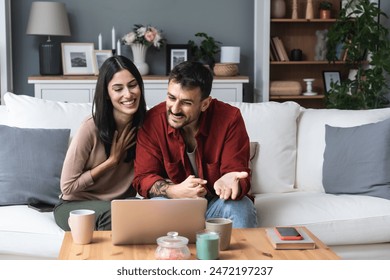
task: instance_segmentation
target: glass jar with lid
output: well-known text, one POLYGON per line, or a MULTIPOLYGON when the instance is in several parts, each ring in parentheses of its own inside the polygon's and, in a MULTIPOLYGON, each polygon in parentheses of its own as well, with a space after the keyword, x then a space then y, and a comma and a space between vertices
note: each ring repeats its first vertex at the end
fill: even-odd
POLYGON ((158 246, 155 252, 155 258, 158 260, 185 260, 189 259, 191 254, 187 245, 188 243, 188 238, 184 237, 178 235, 178 232, 168 232, 166 236, 158 237, 157 242, 158 246))

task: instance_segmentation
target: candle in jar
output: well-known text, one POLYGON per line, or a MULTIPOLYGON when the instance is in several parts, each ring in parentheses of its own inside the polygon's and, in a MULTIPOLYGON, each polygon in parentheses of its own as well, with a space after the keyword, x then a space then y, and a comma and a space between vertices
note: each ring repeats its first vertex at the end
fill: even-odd
POLYGON ((209 232, 205 231, 203 232, 197 233, 196 244, 196 249, 197 259, 204 260, 213 260, 218 259, 219 255, 219 234, 215 232, 209 232))

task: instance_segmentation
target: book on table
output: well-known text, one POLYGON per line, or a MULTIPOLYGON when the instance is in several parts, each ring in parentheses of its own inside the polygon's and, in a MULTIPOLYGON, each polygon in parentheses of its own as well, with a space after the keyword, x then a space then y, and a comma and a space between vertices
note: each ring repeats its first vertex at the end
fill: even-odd
POLYGON ((312 238, 306 233, 306 231, 300 228, 296 228, 296 229, 300 234, 303 238, 300 240, 281 240, 275 231, 275 228, 267 228, 266 230, 267 236, 274 249, 284 249, 282 250, 291 249, 315 249, 316 245, 312 238))

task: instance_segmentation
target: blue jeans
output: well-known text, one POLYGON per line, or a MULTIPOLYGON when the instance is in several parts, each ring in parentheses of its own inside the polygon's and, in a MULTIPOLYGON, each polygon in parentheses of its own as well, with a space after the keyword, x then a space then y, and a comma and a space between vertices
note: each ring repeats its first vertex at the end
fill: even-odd
POLYGON ((233 228, 253 228, 257 227, 257 212, 253 202, 249 198, 245 196, 240 200, 223 200, 218 198, 214 198, 210 201, 209 201, 206 213, 206 219, 211 218, 230 218, 233 222, 233 228))

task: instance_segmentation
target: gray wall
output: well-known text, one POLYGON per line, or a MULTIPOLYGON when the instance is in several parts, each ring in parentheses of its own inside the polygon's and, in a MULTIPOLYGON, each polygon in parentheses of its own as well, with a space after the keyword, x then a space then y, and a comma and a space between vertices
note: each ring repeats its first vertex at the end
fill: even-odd
MULTIPOLYGON (((57 0, 65 3, 68 11, 72 35, 71 37, 53 37, 54 40, 60 40, 64 42, 94 42, 97 49, 97 35, 102 32, 103 40, 103 49, 111 48, 111 30, 114 25, 118 38, 131 30, 134 24, 151 24, 164 31, 168 44, 185 44, 190 39, 194 39, 195 32, 205 32, 214 37, 225 45, 236 45, 241 47, 241 53, 240 74, 249 76, 251 82, 244 87, 244 101, 251 101, 253 93, 253 64, 254 0, 109 0, 57 0)), ((33 86, 26 83, 28 76, 39 74, 39 66, 38 47, 41 42, 47 39, 43 36, 31 36, 25 34, 26 30, 30 7, 33 0, 11 0, 12 20, 13 70, 14 84, 13 89, 16 94, 22 94, 33 95, 33 86)), ((149 50, 147 57, 151 74, 165 74, 165 48, 159 51, 149 50)), ((381 9, 390 17, 390 1, 381 0, 381 9)), ((390 27, 390 20, 383 18, 382 23, 386 26, 390 27)))
MULTIPOLYGON (((225 45, 235 45, 241 47, 241 53, 240 74, 249 76, 251 81, 253 80, 253 28, 254 17, 253 13, 254 5, 254 0, 109 0, 58 0, 65 3, 67 7, 72 35, 68 37, 52 37, 52 39, 64 42, 94 42, 97 49, 97 40, 99 33, 102 33, 103 41, 103 49, 111 49, 111 30, 114 25, 118 38, 131 31, 134 24, 152 24, 163 31, 168 44, 186 44, 189 39, 195 39, 194 34, 198 32, 205 32, 225 45)), ((13 65, 14 83, 14 93, 19 94, 33 95, 33 86, 27 83, 28 76, 39 75, 39 58, 38 47, 41 42, 46 40, 46 36, 36 36, 26 35, 27 23, 32 0, 11 0, 12 20, 13 65)), ((149 48, 146 60, 150 68, 150 74, 165 75, 166 57, 165 48, 158 51, 149 48)), ((253 82, 245 86, 245 100, 252 100, 253 82)), ((123 50, 121 54, 127 54, 123 50)), ((131 51, 127 51, 130 57, 131 51)))

